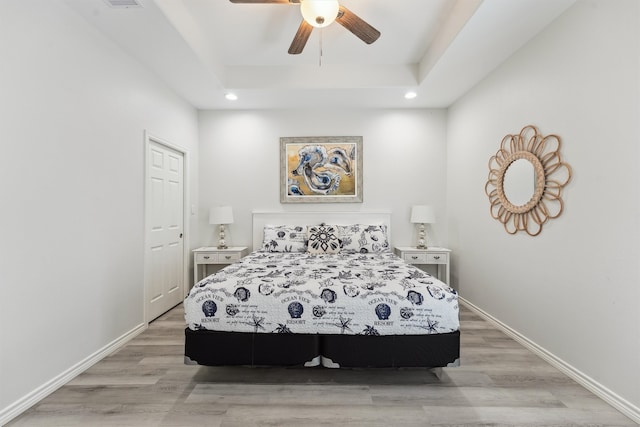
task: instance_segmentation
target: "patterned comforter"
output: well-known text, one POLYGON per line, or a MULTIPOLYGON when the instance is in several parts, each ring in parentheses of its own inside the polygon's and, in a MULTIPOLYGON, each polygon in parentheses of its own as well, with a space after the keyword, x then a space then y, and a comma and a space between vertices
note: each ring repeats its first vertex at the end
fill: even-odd
POLYGON ((197 283, 190 291, 184 302, 185 316, 188 327, 193 330, 203 329, 221 331, 272 333, 394 335, 417 335, 453 332, 459 329, 458 296, 455 290, 428 274, 391 253, 311 255, 307 253, 281 253, 253 252, 248 256, 197 283))

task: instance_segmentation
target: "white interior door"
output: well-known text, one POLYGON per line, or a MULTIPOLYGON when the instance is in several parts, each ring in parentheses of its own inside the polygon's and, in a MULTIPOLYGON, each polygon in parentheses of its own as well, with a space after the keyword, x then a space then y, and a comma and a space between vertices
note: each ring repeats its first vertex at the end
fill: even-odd
POLYGON ((183 241, 184 225, 184 154, 164 145, 152 139, 148 139, 146 157, 146 252, 145 291, 147 321, 153 320, 181 302, 184 294, 184 245, 183 241))

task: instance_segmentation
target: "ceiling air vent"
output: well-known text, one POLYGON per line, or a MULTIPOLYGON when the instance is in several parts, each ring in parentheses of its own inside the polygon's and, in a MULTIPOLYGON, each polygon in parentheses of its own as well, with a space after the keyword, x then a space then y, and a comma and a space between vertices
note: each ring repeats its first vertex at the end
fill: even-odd
POLYGON ((143 6, 142 1, 143 0, 105 0, 105 1, 110 7, 115 8, 130 8, 141 7, 143 6))

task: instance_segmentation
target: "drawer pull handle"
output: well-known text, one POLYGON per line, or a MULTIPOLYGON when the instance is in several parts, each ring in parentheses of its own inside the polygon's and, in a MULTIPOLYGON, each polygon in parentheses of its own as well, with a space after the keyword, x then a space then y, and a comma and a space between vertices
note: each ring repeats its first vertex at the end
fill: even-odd
POLYGON ((438 260, 439 258, 440 260, 440 256, 434 256, 434 259, 438 260))
POLYGON ((413 255, 413 256, 410 257, 415 260, 418 259, 418 256, 413 255))
POLYGON ((208 256, 204 256, 204 259, 208 259, 211 257, 208 256))
POLYGON ((226 255, 225 258, 226 259, 228 260, 232 258, 231 257, 230 255, 226 255))

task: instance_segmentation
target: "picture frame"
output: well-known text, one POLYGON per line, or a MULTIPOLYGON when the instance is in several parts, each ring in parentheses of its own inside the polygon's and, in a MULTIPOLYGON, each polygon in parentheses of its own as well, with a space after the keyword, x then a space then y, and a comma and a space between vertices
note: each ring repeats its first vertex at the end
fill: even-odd
POLYGON ((364 139, 360 136, 324 136, 320 137, 280 137, 280 203, 363 203, 363 185, 362 172, 363 155, 362 148, 364 139))

